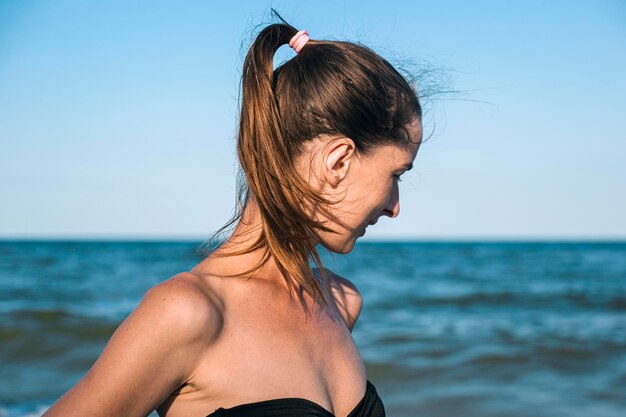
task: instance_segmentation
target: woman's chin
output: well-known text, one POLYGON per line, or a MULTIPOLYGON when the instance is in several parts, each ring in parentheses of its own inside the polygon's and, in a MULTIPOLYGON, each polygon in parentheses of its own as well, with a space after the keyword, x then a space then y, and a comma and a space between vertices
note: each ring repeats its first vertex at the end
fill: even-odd
POLYGON ((326 249, 334 253, 342 254, 346 254, 351 252, 354 248, 356 241, 362 234, 353 236, 347 241, 339 242, 322 242, 322 246, 326 249))

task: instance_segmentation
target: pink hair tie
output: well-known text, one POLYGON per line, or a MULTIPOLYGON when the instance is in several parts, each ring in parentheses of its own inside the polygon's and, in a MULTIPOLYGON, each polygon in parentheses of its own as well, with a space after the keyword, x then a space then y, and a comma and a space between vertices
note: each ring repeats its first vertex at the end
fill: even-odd
POLYGON ((300 30, 297 34, 293 36, 288 45, 294 49, 296 53, 299 53, 300 51, 303 47, 309 40, 308 32, 305 30, 300 30))

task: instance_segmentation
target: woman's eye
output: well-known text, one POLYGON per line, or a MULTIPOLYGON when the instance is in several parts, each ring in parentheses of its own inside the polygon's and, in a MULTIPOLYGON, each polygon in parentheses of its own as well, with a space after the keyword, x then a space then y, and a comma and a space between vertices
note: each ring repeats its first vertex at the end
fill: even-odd
POLYGON ((402 180, 400 177, 400 175, 394 175, 394 178, 399 182, 403 181, 402 180))

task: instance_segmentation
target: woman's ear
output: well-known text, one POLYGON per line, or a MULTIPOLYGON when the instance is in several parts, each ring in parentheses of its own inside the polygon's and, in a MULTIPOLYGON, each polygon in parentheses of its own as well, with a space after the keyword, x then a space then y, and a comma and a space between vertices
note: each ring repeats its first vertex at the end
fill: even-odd
POLYGON ((356 150, 355 145, 352 139, 345 137, 341 137, 330 141, 324 148, 322 155, 322 174, 326 181, 332 188, 336 188, 346 176, 356 156, 356 150))

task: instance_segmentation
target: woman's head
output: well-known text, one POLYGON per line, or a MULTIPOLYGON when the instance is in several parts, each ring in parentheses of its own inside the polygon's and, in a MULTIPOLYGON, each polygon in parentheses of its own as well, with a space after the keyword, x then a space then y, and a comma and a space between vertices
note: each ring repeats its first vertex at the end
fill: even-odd
POLYGON ((299 32, 274 12, 283 23, 266 26, 257 36, 246 56, 243 69, 237 153, 245 181, 239 191, 241 205, 233 219, 220 231, 240 220, 246 206, 252 201, 258 208, 262 230, 258 240, 250 245, 250 250, 263 248, 275 260, 289 287, 298 284, 312 296, 324 304, 325 300, 309 264, 310 258, 323 271, 315 246, 320 243, 332 252, 349 252, 362 229, 382 215, 397 216, 397 184, 393 176, 401 173, 414 159, 421 140, 421 107, 414 87, 384 59, 365 46, 348 42, 310 39, 295 57, 274 69, 273 62, 275 52, 299 32))
POLYGON ((318 220, 324 220, 333 232, 319 231, 317 235, 322 245, 333 252, 340 253, 347 253, 351 251, 357 238, 364 236, 366 227, 376 223, 381 216, 397 217, 400 211, 400 198, 398 185, 401 175, 411 169, 421 143, 422 129, 420 120, 416 118, 406 126, 412 140, 407 144, 384 143, 375 146, 367 153, 358 152, 355 142, 350 138, 341 136, 337 137, 322 136, 306 143, 305 150, 299 162, 299 170, 317 190, 333 202, 327 206, 332 217, 328 219, 324 210, 311 210, 318 220), (342 223, 337 223, 333 218, 341 219, 342 223))

